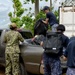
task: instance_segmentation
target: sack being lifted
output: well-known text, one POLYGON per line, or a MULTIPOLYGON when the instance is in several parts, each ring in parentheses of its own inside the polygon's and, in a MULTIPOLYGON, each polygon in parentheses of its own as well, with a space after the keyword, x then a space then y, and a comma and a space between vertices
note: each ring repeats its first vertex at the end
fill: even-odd
POLYGON ((44 35, 45 36, 48 29, 48 25, 42 22, 43 19, 40 19, 35 23, 34 28, 34 36, 37 35, 44 35))

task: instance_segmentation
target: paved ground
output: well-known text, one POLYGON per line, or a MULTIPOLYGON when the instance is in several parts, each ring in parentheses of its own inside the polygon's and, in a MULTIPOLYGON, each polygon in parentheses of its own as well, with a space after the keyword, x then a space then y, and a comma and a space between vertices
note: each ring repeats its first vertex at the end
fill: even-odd
MULTIPOLYGON (((4 67, 0 65, 0 75, 6 75, 4 74, 5 72, 5 68, 4 67)), ((62 74, 65 75, 67 74, 62 74)))

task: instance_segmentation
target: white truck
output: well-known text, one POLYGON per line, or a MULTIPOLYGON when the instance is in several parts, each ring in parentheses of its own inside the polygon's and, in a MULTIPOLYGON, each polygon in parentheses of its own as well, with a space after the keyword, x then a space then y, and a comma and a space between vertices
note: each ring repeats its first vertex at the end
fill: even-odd
POLYGON ((66 29, 65 33, 63 33, 69 37, 71 37, 75 35, 75 7, 73 6, 61 6, 63 7, 59 7, 59 24, 61 24, 65 25, 66 29))

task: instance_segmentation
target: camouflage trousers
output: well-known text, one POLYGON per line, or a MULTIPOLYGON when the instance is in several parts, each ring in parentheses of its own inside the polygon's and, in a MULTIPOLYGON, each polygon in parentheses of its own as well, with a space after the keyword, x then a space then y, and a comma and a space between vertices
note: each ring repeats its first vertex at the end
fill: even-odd
POLYGON ((6 66, 5 71, 5 75, 19 75, 19 54, 13 53, 7 53, 5 54, 6 66))
POLYGON ((44 73, 45 71, 44 75, 62 75, 62 71, 61 64, 59 57, 53 58, 49 56, 44 53, 43 57, 44 65, 44 73))
POLYGON ((75 68, 68 68, 67 71, 66 75, 75 75, 75 68))

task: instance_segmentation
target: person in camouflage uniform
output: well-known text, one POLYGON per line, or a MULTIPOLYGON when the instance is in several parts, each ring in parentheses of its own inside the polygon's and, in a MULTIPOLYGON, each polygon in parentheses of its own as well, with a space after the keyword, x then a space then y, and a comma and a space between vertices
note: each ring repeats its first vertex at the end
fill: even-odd
POLYGON ((17 27, 15 23, 12 23, 10 26, 10 28, 11 30, 7 32, 6 33, 4 37, 4 41, 6 44, 5 57, 6 62, 5 75, 19 75, 19 56, 20 52, 19 45, 19 41, 23 42, 24 40, 24 39, 21 34, 17 31, 16 32, 17 28, 17 27))

